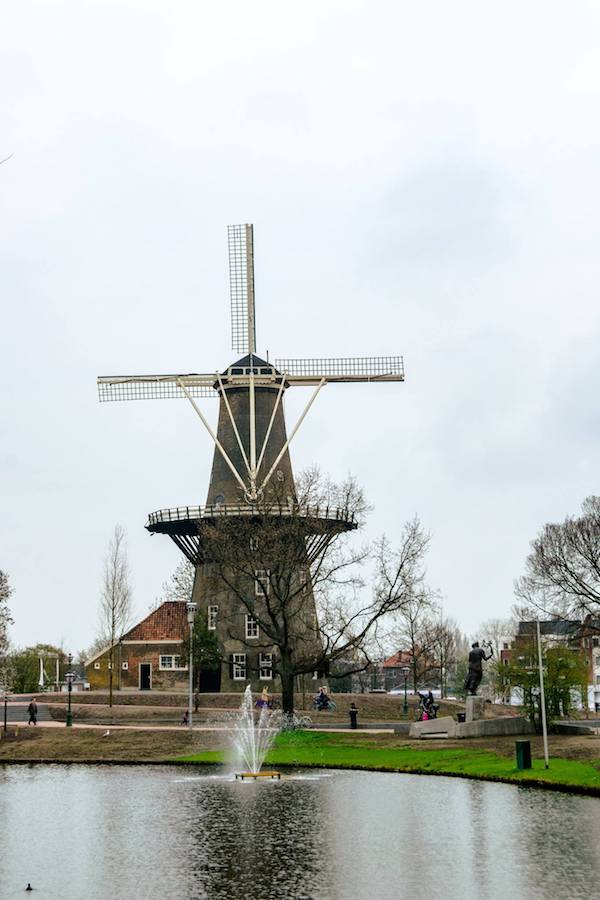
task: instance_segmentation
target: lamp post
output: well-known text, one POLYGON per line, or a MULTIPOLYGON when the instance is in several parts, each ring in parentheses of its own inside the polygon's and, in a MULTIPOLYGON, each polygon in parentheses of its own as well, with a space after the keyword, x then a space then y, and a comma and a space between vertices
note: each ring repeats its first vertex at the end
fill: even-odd
MULTIPOLYGON (((68 707, 66 721, 66 726, 71 728, 72 724, 71 697, 72 693, 72 683, 75 677, 75 673, 68 671, 65 676, 68 687, 68 707)), ((73 658, 71 653, 69 653, 67 658, 70 670, 73 658)))
POLYGON ((4 694, 4 715, 3 730, 6 735, 7 732, 7 715, 8 693, 8 689, 5 689, 4 694))
POLYGON ((194 620, 197 608, 197 603, 190 601, 187 604, 187 616, 189 627, 190 643, 188 668, 189 666, 189 695, 188 718, 188 728, 192 731, 193 687, 193 632, 194 620))
POLYGON ((538 655, 539 683, 541 706, 541 717, 543 738, 545 767, 547 770, 549 767, 549 760, 545 699, 542 652, 540 630, 540 623, 538 618, 536 621, 536 631, 538 655))
POLYGON ((402 672, 404 679, 404 692, 403 715, 405 717, 407 717, 408 713, 407 688, 407 681, 410 669, 407 665, 402 668, 402 672))

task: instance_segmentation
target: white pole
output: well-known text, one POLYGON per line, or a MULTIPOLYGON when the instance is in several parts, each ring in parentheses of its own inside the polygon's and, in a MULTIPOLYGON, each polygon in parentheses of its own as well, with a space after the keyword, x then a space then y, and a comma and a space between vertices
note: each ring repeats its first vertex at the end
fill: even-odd
POLYGON ((190 620, 190 642, 189 665, 189 715, 188 722, 190 733, 192 730, 192 716, 193 714, 192 710, 193 702, 193 622, 190 620))
POLYGON ((536 624, 538 652, 539 680, 540 684, 541 717, 542 721, 542 728, 544 748, 545 768, 549 768, 547 728, 545 702, 544 682, 542 662, 542 653, 540 631, 540 623, 538 618, 536 624))

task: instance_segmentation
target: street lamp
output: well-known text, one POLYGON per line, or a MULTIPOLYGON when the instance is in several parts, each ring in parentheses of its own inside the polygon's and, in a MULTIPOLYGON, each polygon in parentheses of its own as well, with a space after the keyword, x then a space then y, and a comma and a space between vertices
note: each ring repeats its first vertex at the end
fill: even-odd
MULTIPOLYGON (((74 672, 68 671, 65 676, 68 687, 68 708, 66 720, 66 726, 71 728, 72 724, 71 699, 72 691, 72 682, 76 676, 74 672)), ((71 667, 73 657, 70 652, 67 657, 69 668, 71 667)))
POLYGON ((9 693, 8 688, 5 688, 4 693, 4 714, 3 729, 5 735, 7 732, 7 708, 9 693))
POLYGON ((197 603, 190 601, 186 603, 187 609, 187 616, 189 627, 190 640, 189 655, 189 695, 188 718, 188 726, 191 732, 192 728, 193 689, 193 632, 194 620, 197 609, 197 603))
POLYGON ((404 693, 403 714, 405 718, 408 714, 407 687, 407 679, 411 669, 407 666, 402 667, 402 672, 404 679, 404 693))

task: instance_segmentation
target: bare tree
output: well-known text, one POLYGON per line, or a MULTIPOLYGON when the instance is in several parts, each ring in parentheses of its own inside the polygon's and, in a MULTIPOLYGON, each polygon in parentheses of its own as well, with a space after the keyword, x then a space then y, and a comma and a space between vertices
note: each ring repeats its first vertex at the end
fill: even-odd
POLYGON ((132 600, 129 582, 129 569, 126 548, 126 538, 124 529, 117 523, 110 541, 104 563, 102 592, 99 604, 99 620, 98 639, 109 646, 109 704, 112 708, 115 661, 115 647, 132 620, 132 600))
POLYGON ((567 617, 571 615, 583 616, 587 613, 597 617, 600 612, 600 496, 590 496, 583 502, 581 515, 577 517, 568 517, 561 523, 547 523, 531 544, 531 550, 526 561, 525 574, 515 583, 515 592, 518 602, 528 607, 533 606, 542 611, 567 617))
POLYGON ((175 570, 170 577, 169 580, 164 582, 162 588, 162 599, 158 602, 171 601, 191 601, 193 589, 196 568, 187 558, 183 557, 179 562, 175 570))
POLYGON ((8 636, 8 626, 13 623, 8 605, 8 601, 12 593, 12 588, 9 581, 9 577, 4 571, 0 570, 0 685, 7 688, 9 679, 8 671, 9 667, 8 658, 9 643, 8 636))
POLYGON ((439 662, 435 657, 436 643, 439 637, 439 609, 437 605, 438 596, 425 582, 424 558, 431 538, 422 530, 419 520, 416 516, 405 528, 403 541, 399 551, 393 551, 385 537, 378 544, 376 555, 379 587, 386 586, 393 591, 395 580, 407 574, 402 587, 403 596, 395 611, 394 622, 388 640, 396 649, 408 652, 413 690, 417 690, 420 680, 429 672, 439 667, 439 662), (402 557, 408 553, 408 569, 402 557))
POLYGON ((368 509, 363 493, 352 477, 338 485, 323 477, 313 468, 299 478, 292 514, 276 515, 277 499, 258 504, 254 520, 220 518, 201 526, 200 535, 215 591, 224 588, 235 601, 230 612, 229 636, 245 643, 239 628, 240 611, 252 617, 260 636, 252 638, 252 647, 273 655, 273 671, 281 680, 283 710, 292 714, 295 678, 314 672, 326 673, 334 662, 348 674, 369 666, 371 643, 386 617, 403 606, 416 579, 425 545, 417 521, 406 526, 400 548, 392 554, 385 541, 378 546, 376 584, 371 596, 364 597, 361 567, 370 557, 369 547, 353 547, 348 530, 341 526, 343 521, 362 521, 368 509), (339 527, 331 529, 317 516, 312 519, 310 541, 307 536, 307 509, 344 510, 339 527))
POLYGON ((503 649, 502 644, 508 640, 510 641, 514 635, 516 626, 515 621, 511 618, 490 618, 479 625, 477 636, 479 640, 484 640, 490 643, 495 655, 496 659, 500 659, 500 651, 503 649))
POLYGON ((439 667, 439 677, 441 697, 445 697, 448 691, 448 684, 455 679, 456 669, 462 658, 466 658, 468 651, 468 642, 455 620, 441 616, 437 624, 437 633, 434 638, 433 651, 439 667))

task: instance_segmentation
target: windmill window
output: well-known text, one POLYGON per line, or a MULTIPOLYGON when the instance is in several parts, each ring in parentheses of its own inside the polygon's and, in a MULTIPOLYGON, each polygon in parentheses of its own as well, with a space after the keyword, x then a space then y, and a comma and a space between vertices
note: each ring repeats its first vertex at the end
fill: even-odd
POLYGON ((113 665, 112 662, 108 662, 108 669, 111 670, 113 669, 113 665))
POLYGON ((264 596, 269 594, 270 586, 269 577, 270 573, 269 570, 255 570, 255 592, 256 596, 264 596))
POLYGON ((126 661, 124 662, 122 662, 122 670, 127 671, 128 669, 128 662, 126 661))
POLYGON ((279 482, 283 482, 285 480, 285 476, 283 471, 279 469, 276 472, 276 477, 279 482))
POLYGON ((261 653, 259 656, 259 676, 260 680, 272 680, 273 676, 273 672, 272 653, 261 653))
POLYGON ((225 496, 221 493, 215 496, 214 500, 214 504, 215 506, 219 506, 224 505, 225 501, 225 496))
POLYGON ((251 615, 247 614, 245 617, 245 629, 246 639, 257 639, 259 636, 259 628, 257 620, 251 615))
POLYGON ((259 539, 255 537, 250 537, 249 544, 251 552, 252 551, 257 551, 259 548, 259 539))
POLYGON ((94 664, 94 668, 95 670, 99 670, 101 666, 100 662, 95 662, 94 664))
POLYGON ((211 605, 208 607, 207 624, 207 630, 216 630, 217 625, 218 609, 218 605, 211 605))
POLYGON ((233 680, 246 680, 246 653, 238 653, 233 655, 233 680))

